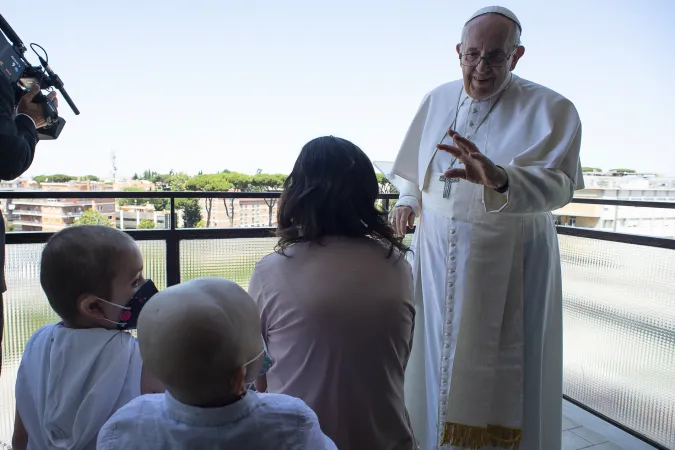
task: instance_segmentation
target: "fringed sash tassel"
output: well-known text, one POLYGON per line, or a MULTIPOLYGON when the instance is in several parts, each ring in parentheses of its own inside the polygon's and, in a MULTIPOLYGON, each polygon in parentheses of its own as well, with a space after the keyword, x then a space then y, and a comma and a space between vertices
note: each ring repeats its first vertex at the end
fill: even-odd
POLYGON ((522 437, 522 430, 520 429, 494 425, 489 425, 486 427, 478 427, 452 423, 445 423, 441 440, 441 446, 448 445, 470 450, 479 450, 489 445, 501 449, 514 450, 518 450, 522 437))

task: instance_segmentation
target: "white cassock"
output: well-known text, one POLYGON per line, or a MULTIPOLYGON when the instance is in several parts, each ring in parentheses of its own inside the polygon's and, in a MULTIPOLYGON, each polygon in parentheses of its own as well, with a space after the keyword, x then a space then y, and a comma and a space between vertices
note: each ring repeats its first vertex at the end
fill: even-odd
POLYGON ((410 127, 389 176, 401 194, 397 205, 411 205, 420 218, 412 244, 417 310, 413 348, 406 375, 406 403, 421 450, 441 448, 514 448, 517 442, 520 450, 561 450, 562 410, 562 293, 558 242, 551 211, 569 203, 575 190, 584 188, 579 156, 582 126, 574 104, 554 91, 513 75, 498 94, 480 102, 467 97, 461 80, 441 85, 425 97, 410 127), (455 130, 472 141, 482 153, 506 170, 510 184, 505 194, 462 180, 452 185, 449 198, 443 198, 444 183, 438 180, 454 159, 447 153, 434 150, 456 116, 455 130))

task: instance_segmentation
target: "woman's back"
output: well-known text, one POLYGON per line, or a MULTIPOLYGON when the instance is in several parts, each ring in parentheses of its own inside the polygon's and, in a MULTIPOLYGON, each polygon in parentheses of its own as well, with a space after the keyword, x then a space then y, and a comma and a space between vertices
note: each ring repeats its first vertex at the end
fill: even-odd
POLYGON ((412 433, 405 408, 403 387, 405 369, 412 344, 414 313, 411 268, 397 250, 388 258, 389 248, 370 238, 327 237, 322 240, 322 244, 299 243, 286 249, 287 256, 274 253, 259 262, 252 277, 249 291, 260 307, 262 328, 274 364, 267 374, 268 391, 300 397, 317 413, 323 431, 332 438, 341 450, 358 449, 414 449, 412 433))

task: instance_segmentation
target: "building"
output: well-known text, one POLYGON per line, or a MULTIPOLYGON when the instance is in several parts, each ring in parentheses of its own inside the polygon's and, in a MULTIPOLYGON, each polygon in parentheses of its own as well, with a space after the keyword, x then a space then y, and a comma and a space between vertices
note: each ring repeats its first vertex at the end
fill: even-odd
POLYGON ((88 198, 64 199, 58 197, 57 191, 113 191, 113 185, 109 183, 92 181, 72 181, 64 183, 42 183, 40 186, 42 190, 55 192, 55 199, 14 199, 8 207, 11 212, 12 221, 6 221, 12 224, 15 230, 30 231, 46 231, 55 232, 73 224, 75 220, 87 209, 94 209, 112 222, 115 218, 115 198, 106 199, 88 198))
POLYGON ((142 221, 150 221, 154 224, 154 228, 161 229, 166 229, 170 228, 170 213, 167 211, 156 211, 152 205, 145 205, 141 206, 131 205, 126 205, 118 208, 115 214, 115 223, 116 227, 123 230, 128 229, 138 229, 142 221))
MULTIPOLYGON (((211 201, 211 216, 208 227, 276 227, 277 223, 277 205, 278 201, 274 199, 243 198, 239 199, 220 199, 216 198, 211 201)), ((209 204, 209 199, 201 199, 200 203, 202 207, 202 217, 206 224, 208 216, 206 205, 209 204)))
MULTIPOLYGON (((582 227, 623 233, 675 238, 675 209, 632 207, 571 203, 553 213, 557 225, 582 227)), ((652 174, 621 174, 611 172, 607 173, 586 173, 584 177, 585 189, 576 192, 574 197, 609 200, 653 201, 660 202, 675 202, 675 177, 662 177, 652 174)))

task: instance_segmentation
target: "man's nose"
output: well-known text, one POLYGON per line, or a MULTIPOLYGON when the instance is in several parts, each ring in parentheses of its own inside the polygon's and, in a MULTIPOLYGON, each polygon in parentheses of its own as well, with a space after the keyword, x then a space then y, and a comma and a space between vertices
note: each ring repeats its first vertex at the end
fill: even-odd
POLYGON ((484 58, 481 58, 479 62, 476 66, 476 71, 480 73, 484 73, 489 71, 490 70, 490 66, 486 61, 484 58))

